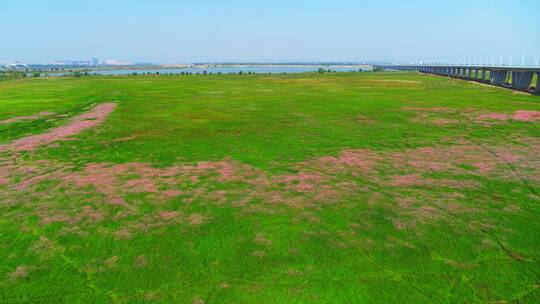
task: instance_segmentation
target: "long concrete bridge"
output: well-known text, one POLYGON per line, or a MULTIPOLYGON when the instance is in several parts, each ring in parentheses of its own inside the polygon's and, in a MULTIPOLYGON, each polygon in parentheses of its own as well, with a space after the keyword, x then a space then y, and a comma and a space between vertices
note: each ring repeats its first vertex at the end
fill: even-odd
POLYGON ((515 67, 509 66, 495 66, 473 65, 374 65, 374 68, 379 68, 387 70, 412 71, 468 80, 481 82, 523 91, 528 91, 536 94, 540 94, 540 67, 529 67, 519 66, 515 67), (536 73, 536 83, 532 83, 536 73))

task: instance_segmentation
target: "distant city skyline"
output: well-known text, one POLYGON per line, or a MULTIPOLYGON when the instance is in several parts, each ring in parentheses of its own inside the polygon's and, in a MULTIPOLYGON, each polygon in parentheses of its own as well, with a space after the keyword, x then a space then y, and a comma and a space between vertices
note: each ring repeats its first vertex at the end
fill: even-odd
POLYGON ((540 19, 536 15, 537 2, 532 0, 504 1, 500 0, 452 1, 411 0, 406 2, 395 0, 383 0, 371 3, 348 0, 324 1, 289 1, 279 0, 254 3, 246 0, 216 1, 184 1, 158 0, 150 2, 141 0, 93 1, 91 5, 65 0, 2 0, 0 4, 0 23, 4 44, 0 51, 0 62, 14 62, 43 63, 58 60, 115 60, 135 63, 144 62, 163 64, 203 62, 410 62, 427 61, 448 62, 487 61, 507 64, 536 63, 540 49, 540 19))

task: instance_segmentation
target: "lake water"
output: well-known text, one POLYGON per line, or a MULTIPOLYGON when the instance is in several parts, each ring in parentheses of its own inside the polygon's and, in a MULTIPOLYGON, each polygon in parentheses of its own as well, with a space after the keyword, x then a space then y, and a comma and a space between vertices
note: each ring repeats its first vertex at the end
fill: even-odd
MULTIPOLYGON (((366 71, 372 70, 365 67, 316 67, 308 66, 304 67, 300 66, 243 66, 241 67, 219 67, 197 68, 181 68, 159 69, 121 69, 99 70, 92 70, 88 71, 89 74, 106 75, 126 75, 135 73, 140 74, 146 73, 155 74, 158 72, 161 74, 180 74, 182 73, 203 74, 205 70, 208 73, 216 74, 220 73, 223 74, 240 73, 238 72, 246 73, 250 72, 260 74, 271 74, 293 73, 316 72, 321 68, 338 72, 366 71)), ((64 73, 41 73, 50 76, 60 76, 69 75, 69 71, 64 73)))

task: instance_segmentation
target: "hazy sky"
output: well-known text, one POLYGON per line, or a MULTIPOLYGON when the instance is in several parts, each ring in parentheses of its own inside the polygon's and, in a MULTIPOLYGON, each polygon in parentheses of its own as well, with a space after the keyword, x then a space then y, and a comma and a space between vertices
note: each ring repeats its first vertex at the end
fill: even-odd
POLYGON ((455 59, 472 57, 505 56, 505 62, 511 54, 517 64, 525 53, 530 61, 540 50, 540 21, 538 0, 378 0, 372 1, 350 0, 218 0, 97 0, 89 1, 67 0, 0 0, 0 60, 47 61, 58 59, 88 59, 92 57, 103 59, 118 59, 136 62, 156 62, 160 63, 226 61, 360 61, 369 60, 408 61, 455 59))

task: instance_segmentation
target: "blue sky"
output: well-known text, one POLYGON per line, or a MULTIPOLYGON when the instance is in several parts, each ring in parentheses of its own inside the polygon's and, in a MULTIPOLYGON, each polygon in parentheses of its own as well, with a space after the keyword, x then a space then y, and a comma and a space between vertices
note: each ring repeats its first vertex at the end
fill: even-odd
POLYGON ((538 0, 455 0, 449 1, 429 0, 380 0, 376 1, 346 0, 321 1, 317 0, 273 0, 269 1, 225 0, 177 0, 95 0, 91 1, 61 0, 0 0, 0 60, 47 61, 58 59, 88 59, 92 57, 103 59, 118 59, 136 62, 155 62, 164 63, 228 61, 350 61, 377 60, 400 61, 437 60, 454 60, 475 57, 480 58, 505 56, 507 62, 512 55, 516 64, 525 53, 530 61, 540 50, 540 22, 538 0))

